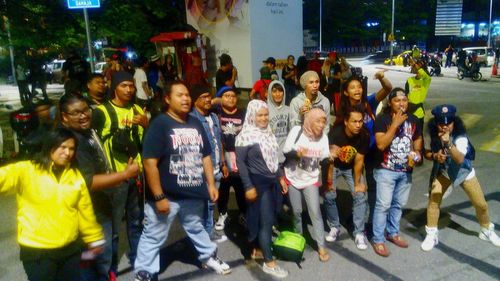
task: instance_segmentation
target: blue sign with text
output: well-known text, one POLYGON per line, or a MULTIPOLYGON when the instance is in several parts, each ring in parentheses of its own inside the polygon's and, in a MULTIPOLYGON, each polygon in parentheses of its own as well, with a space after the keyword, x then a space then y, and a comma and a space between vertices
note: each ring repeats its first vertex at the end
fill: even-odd
POLYGON ((93 8, 100 8, 100 0, 67 0, 68 8, 70 9, 74 9, 93 8))

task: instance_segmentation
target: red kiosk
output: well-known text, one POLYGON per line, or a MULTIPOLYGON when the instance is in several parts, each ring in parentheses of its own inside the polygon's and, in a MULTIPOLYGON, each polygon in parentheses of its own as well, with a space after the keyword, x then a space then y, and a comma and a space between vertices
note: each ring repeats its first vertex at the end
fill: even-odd
POLYGON ((173 62, 179 77, 176 79, 181 79, 189 86, 197 84, 201 84, 208 85, 207 78, 207 61, 203 35, 195 31, 181 31, 177 32, 160 33, 149 40, 155 44, 157 53, 161 58, 162 64, 165 63, 165 58, 168 54, 173 58, 173 62))

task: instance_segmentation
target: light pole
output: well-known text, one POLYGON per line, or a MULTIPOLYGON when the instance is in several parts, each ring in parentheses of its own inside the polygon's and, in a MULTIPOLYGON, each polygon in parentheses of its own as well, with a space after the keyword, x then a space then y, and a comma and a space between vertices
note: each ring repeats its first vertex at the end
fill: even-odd
POLYGON ((322 0, 320 0, 319 11, 319 51, 321 55, 322 47, 322 0))
POLYGON ((393 59, 393 42, 395 37, 394 34, 394 22, 395 0, 392 0, 392 11, 391 28, 391 36, 390 36, 392 40, 389 40, 390 44, 390 65, 392 65, 394 64, 393 59))
POLYGON ((492 24, 492 0, 490 0, 489 18, 488 33, 487 48, 491 47, 491 40, 492 24))

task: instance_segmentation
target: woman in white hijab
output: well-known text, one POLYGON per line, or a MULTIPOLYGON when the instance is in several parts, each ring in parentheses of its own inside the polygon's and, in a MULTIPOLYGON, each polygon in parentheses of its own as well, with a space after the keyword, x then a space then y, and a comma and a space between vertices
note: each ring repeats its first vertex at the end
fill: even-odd
MULTIPOLYGON (((242 181, 246 191, 245 196, 248 203, 247 210, 247 222, 249 233, 248 239, 252 246, 252 258, 264 258, 263 271, 275 277, 282 278, 286 277, 288 274, 287 270, 278 266, 272 255, 271 249, 272 243, 272 226, 275 220, 276 195, 274 191, 276 181, 278 177, 278 153, 279 147, 275 138, 269 126, 269 110, 267 104, 260 100, 251 100, 248 105, 244 124, 241 132, 236 138, 236 159, 242 181)), ((282 193, 287 193, 287 186, 283 185, 282 193)))

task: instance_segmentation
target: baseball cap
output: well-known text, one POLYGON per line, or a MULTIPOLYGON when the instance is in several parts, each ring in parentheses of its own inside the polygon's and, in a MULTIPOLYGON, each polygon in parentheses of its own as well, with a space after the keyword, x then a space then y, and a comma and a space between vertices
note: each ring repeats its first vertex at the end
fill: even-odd
POLYGON ((268 57, 267 59, 262 62, 264 63, 268 63, 276 65, 276 61, 274 57, 268 57))
POLYGON ((433 108, 434 109, 430 112, 433 114, 437 124, 448 124, 454 122, 455 119, 456 107, 452 105, 446 104, 442 104, 444 105, 439 105, 433 108))

